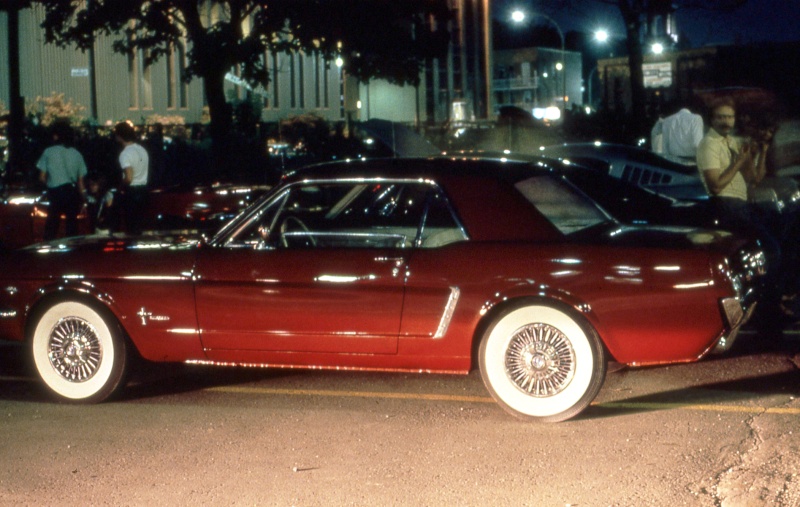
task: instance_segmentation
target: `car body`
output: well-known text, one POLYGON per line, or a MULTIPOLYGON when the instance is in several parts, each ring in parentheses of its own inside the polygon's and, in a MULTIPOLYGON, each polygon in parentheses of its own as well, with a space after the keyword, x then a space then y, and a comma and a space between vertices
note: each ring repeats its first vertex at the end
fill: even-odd
POLYGON ((293 173, 205 242, 195 237, 75 238, 3 253, 1 263, 15 268, 0 273, 0 337, 29 344, 38 373, 53 394, 65 400, 99 402, 119 389, 127 366, 127 350, 151 361, 304 368, 466 373, 478 365, 488 389, 503 408, 517 416, 556 422, 578 414, 593 400, 602 385, 608 360, 637 365, 696 361, 713 350, 726 350, 754 306, 753 289, 764 272, 763 252, 726 233, 692 228, 645 228, 619 224, 562 177, 536 165, 517 162, 433 158, 427 159, 390 159, 324 164, 293 173))

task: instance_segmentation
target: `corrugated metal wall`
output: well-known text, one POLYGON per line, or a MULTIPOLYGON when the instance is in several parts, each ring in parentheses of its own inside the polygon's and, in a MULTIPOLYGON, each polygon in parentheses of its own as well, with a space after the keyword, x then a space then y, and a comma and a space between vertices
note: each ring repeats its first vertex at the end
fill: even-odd
MULTIPOLYGON (((152 100, 150 108, 144 99, 141 78, 132 82, 138 83, 138 100, 132 100, 132 83, 127 56, 114 53, 112 47, 114 37, 99 37, 94 47, 97 123, 104 124, 126 119, 140 124, 153 115, 181 115, 187 123, 201 122, 204 102, 202 81, 196 78, 188 84, 187 107, 168 108, 169 83, 166 58, 156 62, 151 69, 152 100)), ((92 77, 89 54, 72 48, 61 48, 44 42, 44 30, 39 26, 44 16, 44 10, 40 5, 20 12, 20 37, 21 93, 29 104, 39 96, 46 97, 54 93, 64 93, 66 99, 85 107, 84 116, 89 119, 92 110, 90 81, 92 77)), ((355 104, 341 105, 341 82, 339 69, 331 63, 325 72, 325 65, 315 56, 292 57, 281 53, 277 58, 278 66, 269 65, 271 70, 277 70, 266 90, 269 97, 262 115, 263 121, 276 121, 291 116, 310 112, 332 121, 342 120, 344 110, 355 111, 355 104)), ((397 121, 413 122, 417 111, 416 98, 411 94, 403 93, 386 97, 391 103, 376 105, 376 96, 372 97, 373 111, 383 111, 397 121)), ((0 13, 0 99, 7 109, 9 103, 7 17, 5 13, 0 13)), ((227 83, 227 89, 240 97, 246 96, 238 84, 227 83)))

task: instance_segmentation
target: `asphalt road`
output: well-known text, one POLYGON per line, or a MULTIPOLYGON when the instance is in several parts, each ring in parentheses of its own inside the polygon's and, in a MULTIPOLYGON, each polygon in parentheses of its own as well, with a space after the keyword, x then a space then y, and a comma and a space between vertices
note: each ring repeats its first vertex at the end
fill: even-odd
POLYGON ((506 414, 490 399, 477 373, 461 376, 228 369, 183 366, 151 367, 132 382, 119 400, 89 407, 49 402, 41 387, 22 365, 27 352, 18 346, 0 346, 0 505, 237 505, 318 506, 340 505, 501 506, 800 506, 800 334, 787 334, 780 342, 767 342, 755 334, 745 334, 730 353, 691 364, 610 372, 596 403, 577 419, 557 424, 525 423, 506 414))

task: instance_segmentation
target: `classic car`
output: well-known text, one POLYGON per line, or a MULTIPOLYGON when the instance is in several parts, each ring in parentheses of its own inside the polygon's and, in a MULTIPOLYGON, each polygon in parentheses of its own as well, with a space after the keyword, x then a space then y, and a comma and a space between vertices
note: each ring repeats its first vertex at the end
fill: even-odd
POLYGON ((558 422, 583 412, 601 389, 609 359, 630 366, 696 361, 711 352, 728 350, 755 303, 752 290, 765 271, 763 252, 731 234, 692 228, 648 228, 619 224, 561 176, 533 164, 485 160, 400 158, 316 165, 287 175, 281 183, 207 239, 166 235, 134 238, 71 238, 2 253, 0 279, 0 337, 28 344, 40 379, 58 399, 96 403, 121 390, 131 353, 150 361, 197 364, 453 373, 466 374, 477 365, 489 392, 506 411, 522 418, 558 422))

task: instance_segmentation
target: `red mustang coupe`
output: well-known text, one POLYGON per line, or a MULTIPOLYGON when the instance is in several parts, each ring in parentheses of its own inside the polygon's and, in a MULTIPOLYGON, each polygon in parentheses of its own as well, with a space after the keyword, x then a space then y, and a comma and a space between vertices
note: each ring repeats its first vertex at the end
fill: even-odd
POLYGON ((587 407, 600 390, 609 360, 634 365, 695 361, 712 351, 727 349, 753 307, 753 290, 764 271, 763 252, 728 233, 686 228, 641 228, 619 224, 560 176, 528 163, 438 158, 377 160, 317 165, 292 174, 208 239, 171 237, 113 238, 72 238, 3 253, 0 275, 0 337, 28 343, 41 381, 59 398, 82 402, 100 402, 122 386, 131 353, 152 361, 229 365, 457 373, 467 373, 477 365, 490 392, 503 408, 519 417, 555 421, 571 418, 587 407))

